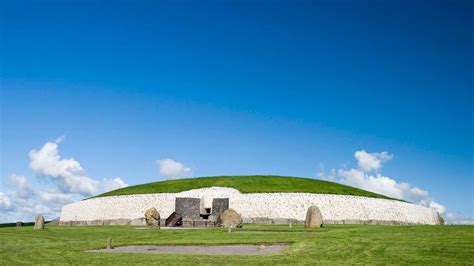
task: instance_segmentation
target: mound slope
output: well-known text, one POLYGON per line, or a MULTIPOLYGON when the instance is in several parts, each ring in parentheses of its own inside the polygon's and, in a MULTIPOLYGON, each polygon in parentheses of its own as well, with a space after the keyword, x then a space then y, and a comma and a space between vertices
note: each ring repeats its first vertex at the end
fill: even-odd
POLYGON ((256 175, 252 176, 220 176, 192 178, 162 181, 126 187, 95 196, 99 197, 125 195, 140 194, 165 193, 176 193, 189 190, 216 186, 219 187, 227 187, 236 189, 243 193, 275 193, 279 192, 286 193, 296 192, 305 193, 326 194, 345 195, 362 196, 375 198, 392 199, 388 197, 360 189, 332 182, 307 178, 292 177, 284 176, 271 176, 256 175))

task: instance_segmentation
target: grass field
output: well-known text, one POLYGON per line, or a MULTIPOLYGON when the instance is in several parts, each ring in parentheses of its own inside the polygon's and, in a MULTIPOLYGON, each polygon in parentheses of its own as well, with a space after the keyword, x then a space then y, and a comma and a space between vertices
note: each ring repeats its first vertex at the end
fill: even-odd
POLYGON ((308 230, 300 226, 294 226, 290 229, 286 226, 265 226, 247 225, 241 230, 258 230, 263 232, 248 234, 236 233, 227 233, 225 229, 167 230, 138 230, 128 226, 72 227, 47 226, 45 230, 34 231, 31 226, 16 228, 0 228, 0 264, 36 264, 40 263, 107 264, 241 264, 312 264, 316 263, 331 264, 351 264, 355 263, 374 264, 449 264, 453 263, 474 264, 474 226, 379 226, 357 225, 329 225, 321 229, 308 230), (290 243, 289 249, 273 255, 247 256, 199 255, 151 254, 122 254, 88 253, 87 250, 105 248, 106 240, 109 236, 113 238, 113 245, 118 246, 134 244, 179 245, 202 244, 249 244, 290 243))
POLYGON ((336 194, 362 196, 378 198, 389 198, 385 196, 348 186, 331 182, 306 178, 289 177, 279 176, 217 176, 215 177, 206 177, 171 180, 131 186, 108 192, 94 197, 136 194, 161 193, 174 193, 194 189, 214 186, 229 187, 234 188, 243 193, 286 192, 299 192, 325 194, 336 194))

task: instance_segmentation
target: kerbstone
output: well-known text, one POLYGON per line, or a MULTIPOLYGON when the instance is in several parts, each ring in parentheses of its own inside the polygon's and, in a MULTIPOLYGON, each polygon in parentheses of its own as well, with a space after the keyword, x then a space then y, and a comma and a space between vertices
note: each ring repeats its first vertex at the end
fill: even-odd
POLYGON ((233 209, 226 209, 221 215, 218 220, 218 223, 224 226, 225 227, 235 228, 236 227, 241 227, 242 223, 242 218, 240 214, 238 213, 233 209))
POLYGON ((210 187, 185 191, 177 193, 164 193, 129 195, 94 198, 83 200, 64 206, 61 213, 60 225, 77 225, 86 221, 120 219, 120 218, 133 219, 143 216, 143 211, 152 206, 160 210, 161 217, 167 217, 175 211, 175 199, 184 197, 197 198, 205 197, 211 200, 205 202, 205 208, 212 208, 212 199, 217 198, 229 198, 229 207, 240 213, 245 221, 256 221, 260 218, 271 219, 276 223, 277 219, 295 219, 301 222, 305 222, 305 217, 308 207, 313 205, 318 206, 326 224, 341 224, 350 220, 359 220, 365 223, 380 224, 395 221, 400 224, 440 224, 436 211, 423 206, 406 202, 395 200, 346 195, 299 193, 240 193, 237 189, 222 187, 210 187))
POLYGON ((145 219, 147 226, 149 226, 151 228, 155 228, 159 229, 160 227, 160 215, 156 208, 149 208, 145 213, 145 219))
POLYGON ((320 211, 318 207, 316 206, 310 206, 307 211, 305 223, 305 227, 310 228, 319 228, 321 227, 323 223, 323 219, 320 211))

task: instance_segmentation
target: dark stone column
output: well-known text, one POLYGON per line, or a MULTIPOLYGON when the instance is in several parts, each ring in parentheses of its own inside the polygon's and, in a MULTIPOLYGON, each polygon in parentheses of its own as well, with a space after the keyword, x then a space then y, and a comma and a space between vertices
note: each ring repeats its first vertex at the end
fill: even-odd
POLYGON ((183 219, 199 219, 200 217, 200 203, 201 199, 199 198, 176 198, 175 203, 175 212, 180 215, 183 219))
POLYGON ((216 218, 218 218, 225 210, 229 209, 229 198, 214 198, 212 203, 212 207, 211 214, 216 218))

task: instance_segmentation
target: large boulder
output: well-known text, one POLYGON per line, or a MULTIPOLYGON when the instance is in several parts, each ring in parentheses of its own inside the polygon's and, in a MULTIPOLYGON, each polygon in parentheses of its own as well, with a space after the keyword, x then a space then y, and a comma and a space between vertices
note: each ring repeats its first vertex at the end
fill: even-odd
POLYGON ((156 208, 151 208, 147 210, 146 209, 145 216, 146 225, 151 228, 155 228, 159 229, 160 227, 160 215, 156 208))
POLYGON ((230 208, 230 209, 225 210, 220 216, 218 220, 218 224, 222 225, 225 227, 241 227, 242 225, 242 220, 241 215, 234 210, 235 209, 230 208))
POLYGON ((310 228, 319 228, 321 227, 323 223, 323 219, 320 211, 318 207, 316 206, 312 206, 308 208, 305 221, 305 227, 310 228))
POLYGON ((43 216, 39 214, 35 217, 35 221, 34 228, 32 228, 36 230, 40 230, 44 229, 45 221, 43 216))

